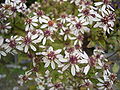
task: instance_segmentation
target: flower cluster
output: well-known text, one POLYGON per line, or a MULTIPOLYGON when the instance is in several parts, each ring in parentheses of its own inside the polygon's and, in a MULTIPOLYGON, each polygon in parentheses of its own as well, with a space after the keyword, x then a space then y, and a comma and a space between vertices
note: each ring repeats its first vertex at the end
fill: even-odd
MULTIPOLYGON (((95 87, 102 90, 112 89, 112 86, 116 78, 114 74, 110 72, 109 64, 107 62, 109 61, 105 58, 104 53, 104 51, 100 48, 98 47, 94 50, 92 55, 88 55, 86 51, 83 50, 83 43, 85 39, 85 34, 91 32, 92 28, 96 28, 103 31, 101 32, 105 35, 106 33, 111 34, 109 33, 115 29, 113 29, 115 18, 114 10, 110 5, 110 4, 109 0, 104 0, 100 2, 92 3, 92 1, 80 0, 71 0, 70 4, 71 3, 75 3, 76 7, 78 8, 78 12, 77 16, 71 14, 69 15, 65 13, 61 14, 60 17, 56 18, 51 17, 49 14, 45 14, 40 4, 36 2, 32 4, 30 8, 27 8, 26 4, 26 0, 5 0, 5 3, 1 4, 0 11, 0 16, 2 15, 1 19, 0 30, 1 33, 9 33, 9 29, 14 28, 14 27, 10 26, 11 23, 15 24, 14 18, 16 18, 17 14, 21 13, 24 17, 23 16, 24 20, 23 22, 24 26, 24 32, 26 32, 22 35, 14 35, 9 38, 4 40, 4 39, 1 35, 0 40, 0 57, 1 59, 1 55, 6 56, 7 54, 5 53, 12 53, 21 52, 26 54, 32 59, 33 63, 33 68, 25 73, 25 75, 21 75, 19 76, 20 80, 17 82, 21 85, 29 80, 33 80, 34 79, 38 86, 37 88, 41 90, 45 90, 47 88, 50 90, 68 89, 72 89, 75 87, 85 87, 88 89, 95 87), (55 78, 54 73, 57 75, 59 80, 52 80, 55 78), (10 18, 13 18, 13 22, 8 22, 10 18), (61 82, 66 78, 67 81, 64 83, 65 82, 61 82), (42 67, 40 69, 44 69, 43 70, 39 70, 39 66, 40 67, 42 67), (73 85, 69 85, 72 81, 73 85), (93 82, 96 80, 97 84, 93 82), (35 77, 31 76, 33 76, 35 72, 35 77), (76 78, 73 77, 77 77, 76 81, 76 78), (74 82, 75 80, 76 84, 74 82), (8 23, 3 23, 6 22, 8 23), (65 83, 68 82, 67 84, 65 83)), ((52 1, 62 2, 67 1, 67 0, 54 0, 52 1)))

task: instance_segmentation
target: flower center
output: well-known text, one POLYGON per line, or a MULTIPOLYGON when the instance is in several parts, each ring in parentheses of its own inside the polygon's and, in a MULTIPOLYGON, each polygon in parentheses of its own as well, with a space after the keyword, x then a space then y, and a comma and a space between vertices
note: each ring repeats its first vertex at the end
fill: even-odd
POLYGON ((111 84, 110 83, 109 81, 105 81, 104 83, 104 87, 109 88, 111 84))
POLYGON ((47 55, 49 60, 54 60, 56 58, 56 54, 52 51, 47 55))
POLYGON ((76 64, 78 60, 77 56, 70 56, 70 59, 69 60, 71 64, 76 64))
POLYGON ((41 10, 40 10, 36 12, 38 16, 42 16, 43 15, 43 11, 41 10))
POLYGON ((55 84, 54 87, 56 88, 60 88, 61 86, 61 84, 55 84))
POLYGON ((47 37, 51 35, 51 32, 48 30, 44 31, 45 38, 46 37, 47 37))
POLYGON ((5 25, 0 25, 0 29, 4 29, 2 30, 6 29, 6 26, 5 25))
POLYGON ((89 63, 91 66, 95 66, 96 64, 96 59, 92 57, 90 57, 89 62, 89 63))
POLYGON ((13 48, 17 47, 16 46, 16 44, 15 40, 12 40, 9 42, 9 46, 13 48))
POLYGON ((66 29, 64 32, 65 34, 69 34, 70 33, 70 29, 66 29))
POLYGON ((24 43, 27 45, 31 43, 31 38, 29 38, 28 36, 24 38, 24 43))
POLYGON ((110 3, 109 0, 103 0, 104 5, 105 4, 109 4, 110 3))
POLYGON ((90 12, 89 9, 84 9, 86 10, 82 10, 82 13, 86 16, 88 16, 90 12))
POLYGON ((29 24, 33 23, 32 22, 32 19, 26 19, 26 23, 29 24))
POLYGON ((82 41, 84 37, 81 35, 80 35, 76 38, 81 41, 82 41))
POLYGON ((104 18, 100 20, 105 24, 107 24, 109 20, 108 17, 102 17, 104 18))
POLYGON ((64 14, 60 16, 62 17, 60 18, 66 18, 66 15, 64 14))
POLYGON ((17 10, 15 7, 11 7, 11 11, 16 12, 17 10))
POLYGON ((67 52, 70 53, 72 53, 74 51, 74 47, 69 47, 71 48, 67 48, 67 52))
POLYGON ((82 26, 80 22, 76 24, 76 28, 79 29, 81 29, 82 26))
POLYGON ((53 26, 54 25, 54 21, 50 20, 52 21, 49 21, 48 24, 49 26, 53 26))

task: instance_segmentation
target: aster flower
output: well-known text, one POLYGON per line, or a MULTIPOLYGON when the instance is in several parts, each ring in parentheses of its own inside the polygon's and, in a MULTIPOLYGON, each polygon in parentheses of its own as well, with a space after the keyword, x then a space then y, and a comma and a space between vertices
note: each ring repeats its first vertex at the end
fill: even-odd
POLYGON ((5 24, 0 24, 0 32, 3 33, 8 33, 9 29, 11 29, 10 23, 5 23, 7 24, 3 23, 5 24))
POLYGON ((48 21, 44 18, 42 17, 47 17, 43 14, 45 13, 41 10, 39 10, 33 13, 36 17, 37 19, 38 17, 38 20, 41 24, 45 22, 46 22, 48 21))
POLYGON ((51 84, 53 83, 49 84, 50 89, 48 90, 56 90, 63 89, 63 86, 61 82, 53 84, 51 84))
POLYGON ((63 50, 59 49, 54 51, 53 48, 54 47, 49 47, 47 51, 48 52, 42 52, 42 55, 44 55, 43 59, 42 57, 44 64, 45 62, 45 66, 43 67, 47 67, 51 64, 52 69, 55 69, 55 63, 57 63, 59 67, 61 64, 62 63, 58 60, 62 59, 63 56, 59 53, 63 50))
POLYGON ((80 20, 77 18, 76 17, 76 21, 73 26, 72 28, 71 26, 71 28, 75 34, 81 33, 80 32, 84 34, 84 32, 89 32, 90 30, 87 26, 89 23, 85 21, 85 19, 80 20))
POLYGON ((94 28, 98 27, 103 28, 105 34, 106 32, 110 33, 111 29, 113 32, 114 29, 113 28, 115 19, 114 16, 116 15, 111 12, 107 13, 109 14, 102 13, 102 16, 98 18, 100 19, 94 26, 94 28))
POLYGON ((98 2, 94 3, 96 7, 97 6, 103 6, 99 9, 101 9, 101 11, 107 14, 109 9, 111 12, 111 10, 114 11, 114 10, 110 4, 110 1, 112 0, 102 0, 102 2, 98 2))
POLYGON ((33 44, 39 43, 36 41, 38 37, 37 35, 33 35, 28 33, 25 37, 22 37, 21 47, 24 47, 24 52, 27 53, 29 49, 29 47, 34 51, 36 51, 37 50, 33 44))
POLYGON ((15 1, 18 5, 17 8, 18 12, 19 12, 23 13, 26 9, 27 7, 25 3, 26 3, 26 0, 14 0, 14 3, 15 1))
POLYGON ((90 25, 91 23, 92 25, 93 21, 99 21, 98 16, 100 16, 94 9, 86 8, 82 9, 78 9, 79 13, 78 15, 80 18, 79 17, 80 20, 85 19, 87 23, 88 21, 90 25))
POLYGON ((40 28, 42 29, 46 29, 44 28, 48 29, 53 32, 54 31, 56 31, 56 27, 57 27, 56 23, 48 17, 47 16, 43 16, 44 20, 45 19, 47 20, 42 22, 44 22, 44 24, 42 24, 40 28))
POLYGON ((68 21, 70 21, 70 19, 67 14, 62 14, 60 18, 56 19, 59 21, 64 24, 65 23, 68 21))
POLYGON ((112 89, 113 82, 111 81, 107 78, 106 77, 108 76, 104 76, 103 79, 99 78, 98 79, 99 83, 97 85, 99 90, 108 90, 112 89))
POLYGON ((49 40, 53 42, 55 41, 50 37, 53 35, 53 32, 47 29, 43 31, 41 30, 40 30, 42 42, 43 45, 45 45, 47 40, 49 40))
POLYGON ((84 36, 82 34, 78 34, 77 33, 76 38, 74 42, 74 45, 79 45, 81 47, 83 43, 82 40, 83 42, 84 36))
POLYGON ((64 26, 62 31, 62 28, 60 33, 58 34, 63 35, 64 35, 64 40, 66 41, 69 37, 70 40, 74 40, 75 38, 76 37, 72 37, 71 34, 73 33, 71 29, 65 27, 64 26))
POLYGON ((66 52, 65 55, 65 59, 63 60, 60 59, 61 62, 67 63, 67 64, 63 66, 62 71, 64 71, 68 69, 70 66, 71 68, 71 73, 74 77, 77 71, 78 73, 80 70, 79 66, 78 65, 80 60, 80 56, 79 52, 74 51, 74 52, 70 54, 66 52))
POLYGON ((9 52, 13 49, 17 49, 21 51, 24 49, 20 46, 20 40, 22 40, 22 38, 17 36, 18 35, 15 36, 11 36, 10 39, 6 39, 5 41, 7 42, 4 46, 6 50, 6 52, 9 52))
POLYGON ((38 26, 37 21, 38 23, 38 20, 36 16, 32 16, 34 17, 29 18, 28 17, 25 21, 26 28, 25 26, 25 31, 33 30, 34 28, 34 27, 38 26))
POLYGON ((26 72, 25 71, 25 75, 19 75, 19 78, 18 83, 22 86, 25 81, 25 84, 28 80, 32 80, 32 78, 28 77, 32 74, 31 70, 26 72))

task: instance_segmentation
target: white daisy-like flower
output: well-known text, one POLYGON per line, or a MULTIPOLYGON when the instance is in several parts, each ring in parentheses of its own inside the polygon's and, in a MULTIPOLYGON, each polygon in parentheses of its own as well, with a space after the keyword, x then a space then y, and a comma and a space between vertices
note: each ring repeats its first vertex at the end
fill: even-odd
POLYGON ((105 34, 106 32, 110 33, 111 29, 113 31, 115 29, 113 29, 115 18, 115 14, 114 14, 111 12, 107 13, 109 14, 102 13, 102 16, 99 17, 100 20, 94 25, 94 28, 98 27, 103 28, 105 34))
POLYGON ((64 26, 62 31, 62 28, 59 34, 62 35, 64 35, 64 40, 66 41, 69 37, 70 40, 74 40, 76 38, 71 36, 71 34, 74 32, 70 29, 65 27, 64 26))
POLYGON ((28 80, 32 80, 32 78, 28 77, 32 74, 31 70, 26 72, 25 71, 25 75, 19 75, 19 79, 21 80, 18 80, 18 83, 22 86, 25 81, 25 84, 28 80))
POLYGON ((79 65, 78 67, 80 59, 80 55, 79 52, 74 51, 72 54, 70 54, 66 52, 65 53, 65 59, 62 60, 62 59, 59 61, 66 63, 67 63, 67 64, 63 66, 62 71, 64 71, 68 69, 70 66, 71 68, 71 74, 74 76, 77 74, 75 73, 80 71, 79 65))
POLYGON ((56 90, 63 89, 63 86, 61 82, 53 84, 51 84, 53 83, 49 84, 50 89, 48 90, 56 90))
POLYGON ((24 52, 27 53, 29 49, 29 47, 34 51, 36 51, 37 50, 35 46, 33 44, 39 43, 36 41, 38 37, 38 35, 34 34, 36 35, 29 34, 29 33, 24 37, 22 37, 21 47, 24 47, 24 52))
POLYGON ((79 45, 81 47, 83 43, 84 36, 82 34, 78 34, 77 33, 76 38, 74 42, 74 45, 79 45))
POLYGON ((78 9, 79 13, 78 15, 80 18, 79 17, 80 20, 85 19, 87 23, 88 21, 90 25, 91 23, 92 25, 93 21, 99 21, 98 16, 99 15, 100 16, 94 9, 86 8, 84 9, 78 9))
POLYGON ((5 51, 1 50, 3 49, 3 46, 4 38, 0 36, 0 58, 1 60, 1 56, 6 56, 7 55, 5 51))
POLYGON ((24 4, 28 1, 24 0, 14 0, 14 3, 15 1, 18 5, 17 8, 18 12, 19 12, 23 13, 27 8, 26 4, 24 4))
POLYGON ((36 16, 32 16, 34 17, 28 18, 25 20, 25 26, 26 24, 25 29, 25 31, 33 30, 34 28, 34 27, 38 26, 37 21, 38 23, 38 20, 36 16))
POLYGON ((13 49, 17 49, 21 51, 24 49, 20 46, 20 40, 22 40, 22 38, 17 36, 18 35, 15 36, 11 36, 10 39, 6 39, 5 41, 7 42, 4 46, 6 50, 6 52, 9 52, 13 49))
POLYGON ((103 79, 99 78, 98 79, 99 83, 97 85, 99 90, 108 90, 112 89, 113 82, 111 81, 109 80, 111 79, 105 78, 108 76, 104 76, 103 79))
POLYGON ((109 10, 112 11, 110 10, 114 11, 114 10, 110 4, 111 0, 102 0, 102 2, 97 2, 93 3, 96 4, 94 5, 98 7, 99 6, 103 6, 100 8, 100 12, 101 11, 107 14, 109 10))
POLYGON ((41 24, 45 22, 46 22, 48 21, 44 18, 42 17, 47 17, 43 14, 45 13, 41 10, 39 10, 33 13, 36 17, 36 19, 37 17, 40 24, 41 22, 41 24))
POLYGON ((46 29, 44 28, 51 30, 52 32, 58 30, 56 29, 57 25, 55 22, 56 21, 51 20, 49 17, 45 16, 42 17, 47 20, 42 22, 44 22, 44 24, 42 24, 40 28, 42 29, 46 29))
POLYGON ((41 29, 40 31, 42 40, 42 44, 45 45, 48 39, 49 40, 53 42, 55 41, 52 39, 53 32, 47 29, 43 31, 41 29))
POLYGON ((43 59, 42 57, 44 64, 45 62, 45 66, 43 67, 47 67, 51 64, 52 69, 55 69, 55 63, 59 64, 58 65, 58 67, 62 65, 60 61, 58 60, 63 59, 63 56, 60 54, 62 50, 60 49, 54 51, 53 49, 54 48, 50 46, 46 52, 42 52, 42 55, 44 55, 43 59))
POLYGON ((35 81, 36 82, 38 86, 37 87, 38 90, 45 90, 45 81, 44 76, 43 78, 40 74, 36 73, 37 78, 36 76, 35 81))
POLYGON ((59 21, 64 24, 65 23, 68 21, 70 21, 70 17, 69 19, 68 15, 64 14, 62 14, 60 18, 56 19, 59 21))
POLYGON ((3 23, 5 24, 0 24, 0 32, 3 33, 8 33, 9 29, 11 29, 10 23, 5 23, 7 24, 3 23))
POLYGON ((80 32, 84 34, 84 32, 89 32, 91 30, 86 26, 90 23, 85 21, 87 20, 84 19, 80 20, 77 18, 76 17, 76 21, 74 25, 72 25, 74 26, 70 28, 74 31, 74 35, 75 34, 81 33, 80 32))

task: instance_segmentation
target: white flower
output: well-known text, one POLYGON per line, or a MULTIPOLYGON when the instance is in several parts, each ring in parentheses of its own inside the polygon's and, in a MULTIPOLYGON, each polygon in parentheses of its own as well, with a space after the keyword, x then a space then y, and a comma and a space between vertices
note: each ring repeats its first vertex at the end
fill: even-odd
POLYGON ((76 17, 76 21, 73 26, 73 27, 70 28, 74 31, 74 34, 77 34, 81 32, 83 35, 84 33, 85 32, 89 32, 91 30, 86 26, 90 23, 85 21, 87 20, 84 19, 80 20, 77 18, 76 17))
POLYGON ((45 45, 47 40, 49 40, 53 42, 54 42, 54 41, 51 36, 52 36, 53 32, 47 29, 43 31, 41 30, 40 30, 42 42, 43 45, 45 45))
POLYGON ((9 52, 13 49, 17 49, 21 51, 24 49, 20 46, 20 40, 22 40, 22 38, 17 36, 18 35, 15 36, 11 36, 10 39, 6 39, 6 43, 7 42, 4 46, 6 50, 6 52, 9 52))
POLYGON ((23 42, 21 42, 21 47, 24 47, 24 52, 27 53, 29 49, 29 47, 34 51, 36 51, 37 50, 35 46, 33 44, 39 43, 36 41, 38 37, 38 35, 34 34, 36 35, 29 34, 29 33, 24 37, 22 39, 23 42))
POLYGON ((42 21, 45 23, 41 25, 43 26, 39 27, 42 29, 46 29, 44 28, 51 30, 49 31, 53 31, 51 32, 58 30, 56 28, 57 26, 55 22, 48 17, 46 16, 44 16, 42 17, 47 20, 42 21))
POLYGON ((77 33, 76 38, 74 42, 74 45, 80 45, 78 46, 82 47, 84 36, 82 34, 78 34, 77 33))
POLYGON ((61 62, 58 60, 63 59, 63 56, 59 53, 63 50, 59 49, 54 51, 52 47, 49 47, 47 51, 48 52, 42 52, 42 55, 44 55, 43 59, 42 57, 44 64, 45 62, 45 66, 43 67, 47 67, 51 64, 52 69, 55 69, 55 63, 57 63, 59 68, 60 65, 61 67, 61 62))
POLYGON ((109 34, 111 29, 113 31, 115 29, 113 29, 115 18, 114 17, 115 15, 111 12, 110 12, 106 14, 104 13, 102 13, 102 16, 99 16, 99 20, 100 19, 94 26, 94 28, 98 27, 103 28, 105 34, 107 31, 109 34))
POLYGON ((77 15, 80 17, 79 20, 85 19, 87 23, 88 21, 90 25, 91 23, 92 25, 93 21, 99 21, 98 16, 99 15, 95 10, 88 8, 84 8, 86 9, 78 9, 79 12, 81 12, 77 15))
POLYGON ((95 6, 99 7, 97 6, 101 6, 102 7, 98 9, 101 9, 99 10, 107 14, 109 10, 110 11, 114 11, 114 10, 110 4, 110 1, 112 0, 102 0, 102 2, 98 2, 94 3, 95 5, 95 6))
POLYGON ((31 18, 26 19, 25 23, 26 27, 25 26, 25 31, 33 30, 34 28, 34 27, 38 26, 37 21, 38 23, 38 20, 36 16, 34 16, 31 18))
POLYGON ((60 59, 60 61, 65 63, 66 61, 67 63, 67 64, 63 66, 62 71, 64 71, 70 67, 71 65, 71 73, 74 77, 77 71, 78 73, 80 70, 79 66, 78 65, 80 60, 80 56, 79 52, 75 51, 71 54, 68 54, 66 51, 66 54, 65 59, 60 59))
POLYGON ((56 19, 59 21, 64 24, 71 19, 65 14, 62 14, 60 18, 56 19))
POLYGON ((108 90, 112 89, 113 82, 111 81, 107 78, 105 78, 107 76, 104 76, 104 79, 103 81, 101 78, 98 78, 99 82, 97 85, 99 88, 97 89, 102 90, 108 90))
POLYGON ((70 40, 74 40, 75 38, 76 37, 72 37, 71 34, 73 33, 71 29, 65 27, 64 26, 62 31, 62 28, 60 33, 58 34, 63 35, 64 35, 64 40, 66 41, 69 37, 70 40))
POLYGON ((3 23, 5 24, 0 24, 0 32, 3 33, 8 33, 9 29, 11 29, 10 23, 5 23, 7 24, 3 23))
POLYGON ((35 14, 35 12, 33 13, 38 19, 39 23, 41 23, 41 24, 45 22, 46 22, 48 21, 44 18, 42 17, 47 17, 43 14, 45 13, 41 10, 38 10, 38 12, 37 10, 35 14))

